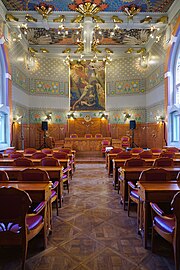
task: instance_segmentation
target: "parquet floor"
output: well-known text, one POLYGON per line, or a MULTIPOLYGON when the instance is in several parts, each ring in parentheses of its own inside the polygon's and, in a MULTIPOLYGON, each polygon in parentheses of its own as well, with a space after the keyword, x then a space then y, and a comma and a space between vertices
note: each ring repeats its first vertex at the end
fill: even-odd
MULTIPOLYGON (((59 211, 59 218, 54 213, 53 228, 53 233, 49 236, 48 243, 48 247, 45 251, 41 249, 41 238, 32 240, 28 248, 28 257, 26 263, 26 270, 123 270, 174 270, 171 248, 160 241, 160 249, 163 256, 152 254, 150 250, 145 250, 142 245, 141 237, 136 233, 136 215, 135 210, 129 218, 120 203, 119 196, 112 186, 112 178, 108 178, 106 169, 104 164, 92 164, 94 163, 85 164, 77 163, 75 172, 70 187, 70 194, 65 193, 63 206, 59 211)), ((0 270, 16 270, 20 269, 20 250, 14 250, 0 249, 0 270)))

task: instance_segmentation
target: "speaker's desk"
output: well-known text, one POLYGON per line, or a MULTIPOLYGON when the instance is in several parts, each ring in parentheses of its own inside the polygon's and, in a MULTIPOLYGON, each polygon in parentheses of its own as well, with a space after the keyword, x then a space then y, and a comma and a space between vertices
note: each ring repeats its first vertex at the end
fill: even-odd
POLYGON ((101 151, 102 145, 102 141, 105 140, 111 140, 111 137, 95 138, 96 137, 88 138, 83 137, 79 137, 77 138, 65 138, 65 143, 71 144, 72 149, 83 152, 84 151, 101 151))

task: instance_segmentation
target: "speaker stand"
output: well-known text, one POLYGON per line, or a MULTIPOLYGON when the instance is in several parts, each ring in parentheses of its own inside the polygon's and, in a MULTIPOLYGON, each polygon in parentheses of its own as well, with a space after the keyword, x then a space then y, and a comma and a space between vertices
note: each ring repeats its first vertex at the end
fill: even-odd
POLYGON ((132 135, 131 148, 134 148, 139 147, 134 141, 134 129, 132 129, 132 135))
POLYGON ((43 141, 43 142, 39 149, 47 148, 51 148, 47 145, 46 140, 46 136, 47 138, 46 134, 46 130, 44 130, 43 141))

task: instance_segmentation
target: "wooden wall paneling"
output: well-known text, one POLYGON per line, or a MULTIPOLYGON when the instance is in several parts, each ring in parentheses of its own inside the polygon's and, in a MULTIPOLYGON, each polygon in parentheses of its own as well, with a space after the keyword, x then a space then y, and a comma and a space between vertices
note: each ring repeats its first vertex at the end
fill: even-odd
POLYGON ((165 147, 164 134, 164 127, 162 123, 147 123, 146 126, 146 133, 147 143, 147 147, 151 148, 156 147, 160 147, 161 149, 164 145, 165 147))

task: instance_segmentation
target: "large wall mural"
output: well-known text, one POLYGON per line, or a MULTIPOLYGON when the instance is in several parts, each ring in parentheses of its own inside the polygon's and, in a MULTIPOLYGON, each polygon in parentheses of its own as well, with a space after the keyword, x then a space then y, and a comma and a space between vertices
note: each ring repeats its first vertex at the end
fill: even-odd
POLYGON ((82 62, 73 61, 70 65, 70 109, 74 111, 82 111, 101 110, 105 110, 105 62, 101 61, 94 63, 90 61, 85 61, 87 62, 81 61, 82 62))

